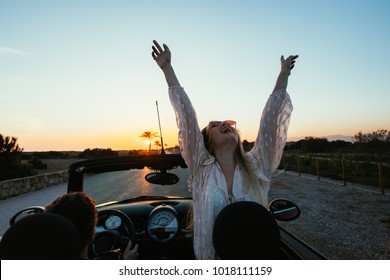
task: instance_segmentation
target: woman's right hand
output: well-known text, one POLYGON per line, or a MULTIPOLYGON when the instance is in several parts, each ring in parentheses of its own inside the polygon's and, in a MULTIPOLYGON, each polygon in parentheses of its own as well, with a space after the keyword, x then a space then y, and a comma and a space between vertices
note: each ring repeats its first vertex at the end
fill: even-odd
POLYGON ((164 74, 168 85, 169 87, 176 86, 180 86, 180 84, 178 80, 171 64, 171 53, 167 45, 163 44, 163 48, 159 45, 157 41, 153 40, 154 45, 152 47, 153 51, 152 52, 152 57, 163 71, 164 74))
POLYGON ((128 244, 122 255, 122 259, 127 260, 134 260, 138 259, 139 256, 138 251, 138 243, 137 245, 136 243, 132 249, 133 242, 130 240, 128 243, 128 244))
POLYGON ((165 44, 163 44, 163 48, 161 48, 161 47, 157 41, 153 40, 154 45, 152 47, 153 51, 152 52, 152 56, 153 58, 159 66, 160 68, 164 69, 164 67, 169 66, 171 63, 171 53, 167 45, 165 44))

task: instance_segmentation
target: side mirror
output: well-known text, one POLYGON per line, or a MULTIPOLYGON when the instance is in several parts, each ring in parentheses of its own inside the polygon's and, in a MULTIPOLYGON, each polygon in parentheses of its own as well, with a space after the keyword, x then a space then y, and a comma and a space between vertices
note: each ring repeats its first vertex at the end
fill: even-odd
POLYGON ((145 178, 146 181, 152 184, 165 185, 171 185, 175 184, 179 181, 179 177, 176 175, 172 173, 162 172, 153 172, 146 175, 145 178))
POLYGON ((13 224, 21 219, 30 215, 38 214, 39 213, 43 213, 45 210, 45 208, 40 206, 31 206, 33 207, 29 207, 18 212, 13 216, 11 218, 9 222, 11 227, 13 224))
POLYGON ((297 219, 300 215, 301 211, 299 207, 294 203, 286 199, 275 199, 269 203, 269 207, 268 208, 269 212, 273 215, 276 220, 283 221, 291 221, 297 219))

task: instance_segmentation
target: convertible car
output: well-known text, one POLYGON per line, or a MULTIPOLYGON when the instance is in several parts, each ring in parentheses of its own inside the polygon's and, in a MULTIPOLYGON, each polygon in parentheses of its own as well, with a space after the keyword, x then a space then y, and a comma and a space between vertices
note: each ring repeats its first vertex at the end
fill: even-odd
MULTIPOLYGON (((84 160, 73 164, 69 167, 69 173, 68 192, 81 191, 90 195, 97 202, 98 216, 98 222, 94 242, 90 250, 90 258, 105 258, 106 252, 117 252, 124 249, 129 240, 134 240, 138 245, 139 259, 171 259, 176 260, 195 259, 192 241, 191 218, 192 198, 187 186, 189 174, 186 164, 180 154, 157 154, 155 155, 136 155, 84 160)), ((281 243, 279 255, 279 259, 325 259, 324 256, 293 235, 289 233, 279 225, 281 243)), ((270 202, 268 210, 277 221, 287 221, 297 219, 300 213, 299 207, 292 202, 285 199, 276 199, 270 202)), ((31 213, 35 209, 28 209, 31 213)))

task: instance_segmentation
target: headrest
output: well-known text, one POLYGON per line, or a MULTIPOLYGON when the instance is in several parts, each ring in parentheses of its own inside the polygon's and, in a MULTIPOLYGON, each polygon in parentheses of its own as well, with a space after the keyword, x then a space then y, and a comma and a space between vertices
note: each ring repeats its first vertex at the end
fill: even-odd
POLYGON ((213 232, 213 245, 218 256, 222 259, 232 259, 236 260, 249 259, 278 259, 280 250, 280 234, 278 225, 272 215, 261 205, 255 202, 241 201, 229 205, 222 209, 215 221, 213 232))
POLYGON ((71 221, 59 215, 47 213, 40 213, 34 215, 28 216, 18 221, 6 231, 0 242, 0 259, 29 260, 45 260, 80 259, 81 243, 78 231, 71 221))

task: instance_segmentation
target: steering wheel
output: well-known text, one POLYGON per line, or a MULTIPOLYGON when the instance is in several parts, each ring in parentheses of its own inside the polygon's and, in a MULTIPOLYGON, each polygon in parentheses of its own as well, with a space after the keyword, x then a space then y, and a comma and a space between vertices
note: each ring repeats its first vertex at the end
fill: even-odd
POLYGON ((105 259, 118 258, 119 253, 123 251, 127 246, 129 240, 135 241, 136 237, 134 226, 130 218, 126 214, 121 211, 113 209, 109 209, 105 210, 98 211, 98 220, 102 219, 106 216, 112 215, 115 216, 120 217, 126 228, 126 232, 115 229, 106 229, 95 234, 94 240, 92 244, 92 251, 95 256, 100 259, 105 259))
POLYGON ((9 222, 10 226, 11 226, 17 221, 18 221, 24 217, 40 213, 43 213, 45 210, 45 208, 41 206, 32 206, 21 210, 12 216, 9 222))

